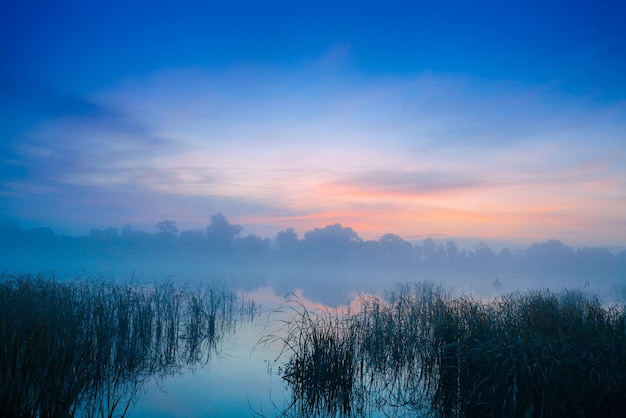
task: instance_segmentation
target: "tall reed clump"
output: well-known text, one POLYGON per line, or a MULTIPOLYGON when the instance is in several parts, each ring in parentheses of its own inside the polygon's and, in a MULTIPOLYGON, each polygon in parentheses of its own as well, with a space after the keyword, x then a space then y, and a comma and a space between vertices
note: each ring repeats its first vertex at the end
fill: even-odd
POLYGON ((443 289, 436 287, 431 283, 419 283, 412 285, 399 286, 384 297, 371 296, 361 298, 360 312, 356 314, 359 324, 358 348, 359 366, 364 378, 368 400, 377 410, 389 413, 401 410, 408 410, 421 414, 427 412, 428 404, 425 400, 425 395, 432 381, 433 365, 431 361, 433 343, 430 319, 433 317, 438 298, 443 294, 443 289))
POLYGON ((283 322, 284 326, 277 334, 269 335, 261 339, 260 343, 265 345, 280 342, 284 346, 278 358, 288 355, 288 360, 280 369, 283 378, 291 388, 292 401, 287 410, 298 416, 348 416, 355 407, 355 399, 357 395, 356 378, 357 372, 355 364, 355 338, 357 331, 355 327, 359 325, 350 315, 341 316, 342 320, 330 312, 318 312, 307 309, 301 302, 293 301, 285 308, 290 318, 283 322))
POLYGON ((579 291, 568 291, 558 294, 546 290, 503 296, 489 303, 465 297, 449 300, 442 304, 440 315, 433 323, 435 341, 438 348, 435 359, 438 364, 438 384, 433 397, 433 408, 443 416, 486 417, 531 417, 574 416, 599 417, 622 416, 626 403, 626 333, 624 308, 619 306, 603 307, 596 297, 579 291))
POLYGON ((193 292, 174 288, 170 282, 155 286, 144 286, 85 280, 61 281, 41 276, 22 275, 16 276, 1 275, 0 280, 0 367, 0 409, 6 417, 110 416, 114 413, 123 416, 127 411, 136 392, 147 379, 172 374, 184 367, 208 362, 224 333, 232 330, 237 316, 248 319, 254 315, 255 307, 251 302, 240 300, 229 290, 203 289, 193 292))
POLYGON ((412 411, 424 411, 426 406, 421 395, 425 392, 423 381, 426 368, 421 367, 425 349, 429 343, 429 332, 424 324, 426 316, 433 310, 435 289, 430 283, 415 285, 415 289, 403 287, 383 298, 372 295, 361 297, 356 310, 316 310, 307 308, 301 301, 289 301, 281 313, 288 315, 281 330, 262 339, 263 344, 279 342, 284 346, 277 359, 287 359, 278 370, 290 389, 292 398, 289 406, 283 411, 284 415, 307 416, 369 416, 375 412, 392 413, 406 407, 412 411))
POLYGON ((374 296, 362 298, 359 310, 351 313, 316 316, 305 310, 288 321, 290 331, 284 342, 290 355, 282 375, 293 390, 294 402, 302 413, 323 411, 338 415, 367 415, 376 410, 386 415, 415 414, 419 416, 456 417, 623 417, 626 407, 626 314, 623 306, 603 306, 595 296, 579 291, 532 291, 483 300, 467 296, 452 297, 431 284, 423 283, 412 286, 401 286, 383 298, 374 296))

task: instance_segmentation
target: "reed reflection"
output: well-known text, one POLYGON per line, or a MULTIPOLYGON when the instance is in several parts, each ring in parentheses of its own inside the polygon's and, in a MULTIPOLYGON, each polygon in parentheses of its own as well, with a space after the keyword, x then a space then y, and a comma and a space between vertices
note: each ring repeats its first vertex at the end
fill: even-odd
POLYGON ((281 343, 284 349, 276 360, 280 363, 279 373, 292 391, 291 402, 283 412, 283 416, 354 416, 515 417, 581 416, 592 417, 623 416, 626 399, 623 390, 626 384, 626 312, 623 305, 603 305, 596 296, 577 289, 554 293, 547 290, 503 295, 488 300, 466 296, 453 296, 429 283, 401 286, 384 297, 371 295, 360 298, 358 307, 352 310, 320 311, 309 309, 302 303, 287 305, 292 312, 281 336, 268 336, 268 341, 281 343))
POLYGON ((125 416, 142 386, 149 379, 158 379, 182 372, 183 368, 205 366, 220 349, 222 338, 235 330, 240 321, 252 320, 257 310, 253 302, 239 298, 231 289, 204 287, 194 291, 177 288, 168 282, 149 286, 85 280, 62 281, 54 278, 24 274, 16 276, 2 275, 0 279, 0 369, 0 409, 6 417, 114 416, 125 416))

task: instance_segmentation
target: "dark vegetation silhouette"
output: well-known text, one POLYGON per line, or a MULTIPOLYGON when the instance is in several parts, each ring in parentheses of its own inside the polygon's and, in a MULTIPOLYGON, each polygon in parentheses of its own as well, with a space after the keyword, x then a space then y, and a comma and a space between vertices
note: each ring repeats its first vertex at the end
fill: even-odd
POLYGON ((153 285, 125 284, 93 280, 59 280, 55 278, 22 274, 17 276, 0 275, 0 397, 0 410, 3 417, 14 417, 125 416, 145 381, 179 373, 184 368, 206 366, 213 355, 220 352, 222 337, 236 330, 236 325, 243 320, 252 320, 256 313, 255 304, 237 297, 231 289, 205 286, 194 291, 174 287, 170 282, 153 285))
POLYGON ((288 302, 284 309, 291 313, 282 331, 268 337, 260 343, 282 345, 284 349, 276 360, 279 372, 291 391, 291 402, 283 412, 284 416, 369 416, 374 413, 390 416, 478 417, 521 417, 532 418, 555 417, 623 417, 626 406, 626 315, 623 305, 602 305, 596 296, 576 289, 557 293, 546 290, 509 294, 483 300, 467 296, 453 296, 430 283, 399 286, 385 297, 363 296, 353 311, 314 311, 297 301, 288 302))
MULTIPOLYGON (((175 271, 197 265, 203 282, 208 276, 255 288, 268 282, 281 294, 301 286, 316 300, 337 305, 362 292, 352 310, 316 312, 299 302, 286 306, 289 314, 281 331, 261 339, 262 344, 282 343, 278 369, 293 397, 283 416, 353 416, 419 414, 443 417, 476 417, 621 416, 626 404, 626 316, 622 305, 605 305, 596 296, 582 291, 549 291, 547 277, 565 277, 563 288, 576 281, 613 283, 625 301, 623 279, 626 275, 626 251, 615 253, 600 247, 571 248, 557 240, 535 243, 523 250, 503 249, 497 252, 483 243, 472 249, 462 248, 451 240, 410 242, 391 232, 376 240, 362 240, 354 229, 335 224, 307 231, 301 239, 292 227, 280 232, 272 239, 242 234, 243 226, 232 224, 223 214, 215 214, 205 229, 179 231, 175 220, 160 221, 150 233, 129 226, 92 230, 88 236, 71 237, 42 227, 25 230, 13 224, 0 225, 0 266, 8 271, 50 271, 61 265, 81 264, 88 271, 118 267, 153 268, 162 281, 166 265, 175 271), (467 278, 470 283, 482 278, 486 292, 472 296, 452 293, 427 282, 399 287, 382 298, 369 288, 376 279, 386 286, 422 276, 467 278), (522 282, 538 276, 536 290, 508 293, 512 281, 522 282)), ((229 292, 205 287, 195 292, 168 283, 150 286, 93 279, 71 280, 41 275, 4 273, 0 278, 0 406, 7 416, 102 416, 123 415, 146 380, 174 374, 183 367, 206 364, 218 349, 221 336, 233 330, 234 316, 254 311, 254 305, 245 305, 229 292)))
POLYGON ((362 240, 352 228, 336 224, 313 229, 300 238, 292 227, 279 232, 271 239, 252 234, 242 235, 243 227, 232 223, 221 213, 211 216, 206 229, 180 231, 175 220, 164 220, 156 224, 153 232, 138 231, 128 224, 120 228, 93 229, 88 236, 75 237, 57 234, 49 228, 40 227, 24 230, 13 224, 0 224, 0 267, 13 271, 62 268, 64 259, 69 265, 83 262, 85 272, 97 268, 115 270, 116 266, 132 266, 133 270, 165 268, 169 262, 171 274, 180 274, 176 269, 181 266, 210 272, 215 276, 236 278, 243 287, 254 288, 272 279, 271 285, 280 293, 292 291, 297 287, 304 288, 310 296, 329 303, 345 302, 350 292, 365 290, 385 277, 385 283, 427 278, 464 277, 466 286, 480 284, 484 293, 493 291, 492 283, 498 278, 503 291, 524 288, 524 282, 536 276, 535 285, 548 277, 560 277, 580 284, 586 281, 609 283, 618 281, 626 276, 626 250, 616 253, 601 247, 572 248, 555 239, 536 243, 523 250, 502 249, 496 252, 483 242, 473 249, 462 248, 453 240, 440 241, 430 238, 411 243, 396 234, 388 233, 375 240, 362 240), (336 284, 333 296, 325 290, 330 283, 336 284))

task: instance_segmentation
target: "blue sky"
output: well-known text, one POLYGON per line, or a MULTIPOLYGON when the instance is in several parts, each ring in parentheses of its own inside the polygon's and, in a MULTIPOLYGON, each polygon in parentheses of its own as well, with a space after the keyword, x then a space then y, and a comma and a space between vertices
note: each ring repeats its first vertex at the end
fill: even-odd
POLYGON ((161 219, 176 219, 181 228, 203 228, 212 214, 222 212, 248 232, 269 237, 290 226, 301 232, 337 221, 354 228, 363 238, 376 238, 388 231, 409 238, 438 237, 492 239, 526 243, 555 237, 573 245, 626 245, 626 30, 623 24, 626 7, 618 2, 385 2, 371 3, 229 2, 221 5, 210 2, 7 2, 0 7, 0 218, 28 225, 47 225, 65 233, 87 233, 90 228, 130 224, 149 231, 161 219))

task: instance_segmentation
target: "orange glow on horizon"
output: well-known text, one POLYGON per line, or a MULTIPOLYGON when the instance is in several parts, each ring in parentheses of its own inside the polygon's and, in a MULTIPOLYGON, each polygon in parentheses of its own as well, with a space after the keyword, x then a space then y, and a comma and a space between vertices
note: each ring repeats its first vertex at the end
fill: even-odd
POLYGON ((386 233, 395 233, 406 239, 417 236, 479 237, 494 239, 508 238, 512 240, 533 241, 555 237, 549 233, 558 229, 578 230, 583 223, 574 216, 561 216, 556 208, 537 208, 513 212, 495 212, 434 207, 425 207, 417 209, 395 209, 388 211, 377 209, 364 209, 340 211, 314 212, 299 215, 275 217, 267 216, 246 218, 247 223, 284 225, 283 230, 292 226, 302 239, 305 232, 337 223, 353 229, 364 240, 376 240, 386 233))

